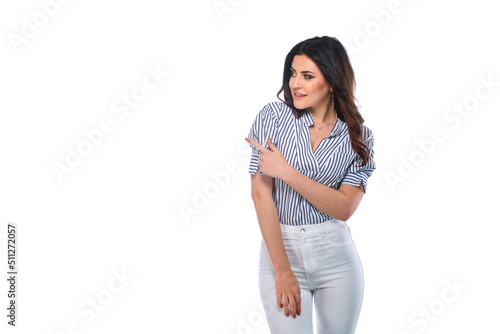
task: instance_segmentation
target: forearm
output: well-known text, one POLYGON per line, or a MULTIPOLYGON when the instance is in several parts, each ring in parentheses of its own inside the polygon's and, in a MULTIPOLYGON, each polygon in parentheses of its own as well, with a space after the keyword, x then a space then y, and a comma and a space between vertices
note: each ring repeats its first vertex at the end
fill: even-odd
POLYGON ((348 207, 349 203, 347 196, 338 190, 325 185, 312 179, 301 173, 297 170, 290 166, 289 166, 284 174, 283 172, 282 180, 300 194, 316 208, 329 216, 344 221, 348 219, 349 213, 348 207))
POLYGON ((260 197, 256 196, 253 199, 258 221, 262 235, 276 273, 282 273, 291 270, 289 260, 284 246, 278 214, 274 203, 271 196, 260 197))

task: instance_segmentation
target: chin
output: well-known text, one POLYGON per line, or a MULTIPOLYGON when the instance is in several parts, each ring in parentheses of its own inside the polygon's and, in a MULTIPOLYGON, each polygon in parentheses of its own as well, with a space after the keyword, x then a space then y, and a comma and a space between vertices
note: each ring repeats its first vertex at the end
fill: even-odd
POLYGON ((306 105, 302 102, 304 101, 298 101, 294 99, 293 102, 294 106, 298 109, 303 109, 307 107, 303 107, 306 105))
POLYGON ((303 103, 300 103, 294 102, 294 105, 296 109, 303 110, 308 108, 309 106, 303 103))

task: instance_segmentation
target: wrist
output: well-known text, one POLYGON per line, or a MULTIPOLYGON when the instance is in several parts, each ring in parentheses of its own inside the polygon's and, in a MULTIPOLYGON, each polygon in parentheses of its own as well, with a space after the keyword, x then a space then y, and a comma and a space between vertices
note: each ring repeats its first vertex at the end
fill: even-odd
POLYGON ((291 267, 289 265, 288 267, 284 266, 280 268, 275 268, 275 272, 277 276, 282 276, 287 275, 291 273, 292 273, 291 267))
POLYGON ((291 177, 293 177, 293 172, 294 174, 295 170, 292 166, 288 165, 287 166, 284 171, 281 179, 287 184, 291 177))

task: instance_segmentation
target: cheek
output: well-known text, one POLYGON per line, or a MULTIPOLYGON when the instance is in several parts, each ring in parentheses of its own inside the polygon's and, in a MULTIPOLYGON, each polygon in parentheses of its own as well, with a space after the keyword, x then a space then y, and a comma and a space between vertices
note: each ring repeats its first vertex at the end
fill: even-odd
POLYGON ((317 86, 313 83, 311 83, 308 88, 309 92, 312 93, 316 93, 317 90, 317 86))

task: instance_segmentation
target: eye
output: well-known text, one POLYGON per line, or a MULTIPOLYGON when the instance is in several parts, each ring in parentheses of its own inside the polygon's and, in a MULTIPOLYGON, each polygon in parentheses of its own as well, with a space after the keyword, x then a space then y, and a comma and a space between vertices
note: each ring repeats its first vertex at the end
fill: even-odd
MULTIPOLYGON (((313 79, 314 77, 310 75, 304 74, 304 78, 307 80, 313 79)), ((290 71, 289 74, 290 74, 290 78, 293 77, 297 76, 296 75, 294 72, 290 71)))

